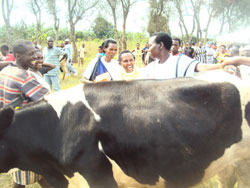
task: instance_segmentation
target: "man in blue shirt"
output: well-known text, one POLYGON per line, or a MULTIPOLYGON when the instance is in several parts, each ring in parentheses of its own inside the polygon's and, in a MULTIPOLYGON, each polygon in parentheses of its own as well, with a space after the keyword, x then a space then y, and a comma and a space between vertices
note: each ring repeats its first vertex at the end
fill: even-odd
POLYGON ((59 78, 60 68, 59 63, 60 62, 67 57, 67 53, 61 49, 53 45, 54 40, 53 39, 52 37, 48 37, 47 40, 47 44, 48 46, 44 48, 43 54, 44 58, 44 62, 49 63, 56 65, 56 68, 51 70, 45 74, 44 73, 44 78, 46 81, 46 82, 50 85, 51 91, 53 86, 54 90, 55 91, 60 91, 60 83, 59 78), (63 56, 59 62, 59 60, 60 55, 64 55, 63 56))

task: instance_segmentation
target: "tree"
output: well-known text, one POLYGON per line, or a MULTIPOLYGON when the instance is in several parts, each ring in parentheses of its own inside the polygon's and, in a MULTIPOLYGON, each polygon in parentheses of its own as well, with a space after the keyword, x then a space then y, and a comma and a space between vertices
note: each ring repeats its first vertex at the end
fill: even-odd
POLYGON ((205 44, 207 41, 208 31, 210 24, 212 20, 213 17, 214 19, 214 15, 216 10, 216 4, 214 3, 217 3, 213 0, 208 0, 207 3, 207 10, 209 17, 207 22, 206 27, 204 31, 205 31, 204 42, 205 44))
POLYGON ((104 17, 99 16, 94 20, 94 24, 92 28, 97 38, 101 39, 113 37, 114 33, 113 29, 113 25, 103 18, 104 17))
POLYGON ((39 42, 39 37, 41 33, 41 16, 42 12, 41 9, 43 2, 43 0, 29 0, 27 4, 30 9, 31 9, 33 14, 35 15, 36 21, 36 42, 40 43, 39 42))
POLYGON ((193 9, 188 8, 185 1, 183 0, 173 0, 174 6, 173 6, 177 11, 177 17, 179 18, 178 22, 182 33, 182 39, 186 39, 190 42, 191 42, 194 31, 196 27, 195 19, 194 16, 194 12, 191 13, 188 11, 193 9), (192 30, 190 31, 188 30, 187 23, 185 20, 185 16, 189 16, 193 17, 192 30), (185 35, 184 33, 185 30, 185 35))
POLYGON ((113 18, 113 23, 115 34, 115 38, 118 40, 119 46, 118 52, 120 53, 122 49, 122 44, 120 34, 117 27, 117 11, 120 1, 121 0, 106 0, 111 10, 113 18))
POLYGON ((169 24, 169 14, 168 0, 149 0, 150 10, 149 17, 149 21, 147 29, 148 33, 151 35, 156 32, 162 31, 170 33, 169 24))
POLYGON ((10 18, 11 12, 13 8, 14 2, 14 0, 10 1, 12 0, 2 0, 2 13, 4 20, 7 33, 7 42, 8 44, 12 44, 11 28, 10 22, 10 18))
POLYGON ((127 44, 126 29, 126 25, 127 19, 130 9, 137 1, 138 0, 119 0, 121 1, 122 9, 123 17, 122 32, 122 49, 125 50, 127 49, 127 44))
POLYGON ((79 21, 81 20, 88 10, 89 10, 96 6, 96 5, 98 1, 96 0, 92 1, 82 0, 67 0, 68 14, 68 18, 70 26, 70 38, 72 42, 73 46, 74 55, 73 62, 77 62, 78 57, 77 56, 77 49, 75 35, 75 27, 78 22, 79 21))
POLYGON ((47 8, 48 12, 51 16, 53 16, 54 20, 54 24, 55 36, 55 40, 57 46, 58 44, 58 40, 59 26, 60 22, 59 15, 59 6, 57 6, 56 1, 57 0, 46 0, 47 4, 47 8))
POLYGON ((200 15, 201 7, 205 2, 202 0, 189 0, 191 1, 192 9, 193 7, 194 18, 196 22, 197 29, 196 36, 197 42, 201 40, 202 38, 202 33, 200 21, 200 15))

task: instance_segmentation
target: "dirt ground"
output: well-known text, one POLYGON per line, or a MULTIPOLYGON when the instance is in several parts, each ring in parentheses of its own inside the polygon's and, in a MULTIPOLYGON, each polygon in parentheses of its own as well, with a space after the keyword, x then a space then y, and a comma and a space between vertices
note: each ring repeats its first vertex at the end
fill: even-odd
MULTIPOLYGON (((136 182, 133 178, 126 176, 116 163, 115 163, 112 161, 111 160, 113 168, 114 176, 118 184, 119 188, 164 188, 164 180, 160 178, 159 182, 154 186, 152 186, 142 185, 136 182)), ((70 183, 68 188, 89 188, 88 184, 87 183, 83 177, 80 174, 76 173, 75 173, 73 178, 69 179, 69 181, 70 183)), ((0 177, 0 188, 11 188, 11 185, 12 181, 10 175, 6 174, 1 174, 0 177)), ((210 181, 208 185, 204 184, 196 188, 217 188, 217 182, 213 182, 214 180, 212 182, 210 181)), ((37 184, 32 185, 26 187, 28 188, 39 188, 41 187, 37 184)))

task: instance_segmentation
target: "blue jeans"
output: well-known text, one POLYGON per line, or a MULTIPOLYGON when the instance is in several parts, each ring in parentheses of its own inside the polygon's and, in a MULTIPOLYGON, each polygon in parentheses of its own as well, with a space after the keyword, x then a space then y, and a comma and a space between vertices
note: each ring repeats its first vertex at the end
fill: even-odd
POLYGON ((45 80, 49 85, 51 89, 52 92, 52 85, 54 89, 54 91, 59 91, 61 90, 60 87, 59 74, 53 75, 46 75, 45 73, 44 78, 45 80))
POLYGON ((77 71, 73 66, 71 63, 67 62, 67 73, 68 77, 71 73, 72 71, 74 75, 75 73, 76 75, 77 71))

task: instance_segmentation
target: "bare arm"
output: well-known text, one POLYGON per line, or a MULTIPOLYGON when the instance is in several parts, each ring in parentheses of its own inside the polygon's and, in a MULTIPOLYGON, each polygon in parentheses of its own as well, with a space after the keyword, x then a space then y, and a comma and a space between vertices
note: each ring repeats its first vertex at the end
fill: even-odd
POLYGON ((231 57, 226 59, 223 63, 217 64, 200 64, 202 63, 197 64, 195 71, 198 72, 212 70, 218 69, 222 69, 227 65, 236 65, 234 66, 245 65, 250 66, 250 58, 248 57, 242 57, 238 56, 240 57, 231 57))
POLYGON ((46 67, 50 70, 54 69, 56 66, 56 65, 49 63, 45 63, 44 61, 43 66, 44 67, 46 67))
POLYGON ((61 58, 59 62, 60 62, 67 58, 68 55, 65 53, 62 58, 61 58))
POLYGON ((82 79, 82 83, 94 83, 94 82, 87 79, 88 78, 83 77, 82 79))

